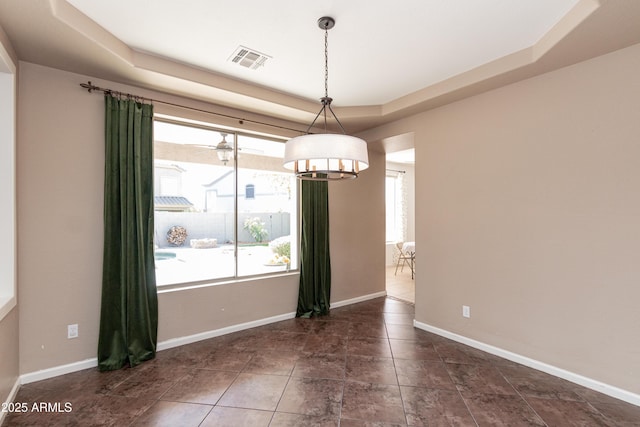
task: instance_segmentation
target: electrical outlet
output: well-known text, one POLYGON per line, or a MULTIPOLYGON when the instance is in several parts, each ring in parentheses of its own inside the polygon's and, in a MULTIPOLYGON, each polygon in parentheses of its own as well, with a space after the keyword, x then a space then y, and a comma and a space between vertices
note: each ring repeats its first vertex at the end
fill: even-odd
POLYGON ((70 324, 72 325, 68 325, 68 339, 77 338, 79 334, 78 331, 78 324, 70 324))
POLYGON ((465 305, 463 305, 462 308, 462 313, 463 317, 468 318, 470 318, 470 307, 465 305))

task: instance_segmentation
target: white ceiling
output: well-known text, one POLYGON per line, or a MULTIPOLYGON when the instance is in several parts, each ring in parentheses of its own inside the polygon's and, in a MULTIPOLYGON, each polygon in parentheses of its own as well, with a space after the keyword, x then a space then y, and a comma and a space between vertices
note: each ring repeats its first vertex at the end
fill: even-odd
MULTIPOLYGON (((336 19, 336 27, 329 31, 329 95, 334 98, 333 108, 349 133, 356 133, 392 121, 639 43, 640 39, 640 0, 308 0, 0 0, 0 40, 9 39, 9 49, 17 59, 88 76, 95 84, 136 86, 140 93, 180 102, 179 96, 206 103, 202 107, 303 131, 319 110, 318 98, 324 95, 324 36, 316 21, 325 14, 336 19), (239 44, 273 57, 261 69, 249 70, 227 61, 239 44)), ((386 142, 381 142, 384 151, 389 152, 386 142)))
POLYGON ((300 97, 314 100, 324 95, 324 32, 317 27, 317 19, 326 15, 335 17, 336 25, 329 33, 329 93, 337 106, 358 106, 383 104, 535 44, 576 4, 578 0, 426 0, 377 1, 365 0, 332 1, 272 0, 268 1, 236 0, 209 1, 141 0, 67 0, 76 8, 133 49, 209 70, 300 97), (272 57, 258 70, 245 69, 228 60, 240 44, 272 57))

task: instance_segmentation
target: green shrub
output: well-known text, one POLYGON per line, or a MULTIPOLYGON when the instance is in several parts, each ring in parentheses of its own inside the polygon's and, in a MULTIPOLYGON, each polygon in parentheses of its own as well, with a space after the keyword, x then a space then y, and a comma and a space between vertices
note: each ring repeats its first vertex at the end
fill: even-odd
POLYGON ((254 238, 256 242, 260 243, 263 242, 268 234, 268 232, 265 227, 265 222, 261 221, 259 217, 249 218, 245 219, 244 224, 244 229, 248 231, 250 235, 254 238))
POLYGON ((276 254, 280 256, 285 256, 290 259, 291 255, 291 245, 289 236, 285 236, 272 240, 269 245, 272 251, 276 254))

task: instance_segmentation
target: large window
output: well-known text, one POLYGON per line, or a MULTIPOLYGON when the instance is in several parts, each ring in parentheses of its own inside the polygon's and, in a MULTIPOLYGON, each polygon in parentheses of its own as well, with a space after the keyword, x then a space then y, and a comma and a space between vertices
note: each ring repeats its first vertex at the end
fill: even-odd
POLYGON ((295 176, 281 167, 285 143, 271 139, 217 129, 213 126, 196 125, 156 120, 154 125, 156 278, 158 286, 195 282, 225 280, 251 276, 285 272, 297 265, 297 193, 295 176), (216 146, 224 140, 231 146, 233 155, 223 161, 216 146))

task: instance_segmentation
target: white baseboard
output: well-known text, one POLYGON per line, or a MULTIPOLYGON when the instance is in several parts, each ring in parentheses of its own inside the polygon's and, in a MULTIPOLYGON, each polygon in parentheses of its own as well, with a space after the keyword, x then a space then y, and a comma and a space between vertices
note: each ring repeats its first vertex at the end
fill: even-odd
MULTIPOLYGON (((163 341, 157 344, 157 350, 160 351, 183 345, 185 345, 211 338, 267 324, 289 319, 296 317, 294 312, 235 325, 192 335, 163 341)), ((96 358, 92 358, 81 361, 54 367, 30 373, 24 374, 20 377, 20 384, 27 384, 86 369, 97 367, 98 363, 96 358)))
MULTIPOLYGON (((175 338, 159 342, 156 349, 160 351, 212 338, 247 329, 294 318, 296 313, 292 312, 283 314, 213 330, 182 337, 175 338)), ((97 357, 46 369, 21 375, 19 379, 19 384, 27 384, 82 370, 97 367, 97 357)), ((335 308, 357 303, 376 298, 386 296, 386 291, 376 293, 341 301, 331 304, 331 307, 335 308)))
POLYGON ((188 336, 170 339, 158 343, 157 348, 160 351, 216 337, 256 327, 294 318, 296 313, 294 312, 284 314, 261 319, 253 321, 230 326, 214 330, 204 332, 188 336))
MULTIPOLYGON (((20 383, 20 378, 17 378, 10 392, 5 401, 5 403, 9 403, 14 402, 15 397, 20 387, 21 381, 20 383)), ((5 412, 0 410, 0 424, 1 426, 4 420, 4 419, 8 412, 5 412)))
POLYGON ((470 346, 483 351, 558 377, 610 396, 638 406, 640 406, 640 395, 601 382, 527 357, 472 339, 420 322, 414 320, 414 326, 418 328, 470 346))
POLYGON ((379 292, 345 300, 331 303, 331 308, 337 308, 365 301, 381 297, 385 297, 387 295, 386 291, 379 292))
POLYGON ((66 374, 86 369, 92 368, 97 366, 97 358, 92 358, 81 361, 71 363, 29 373, 21 375, 20 380, 20 384, 26 384, 47 379, 66 374))
MULTIPOLYGON (((171 339, 159 343, 157 348, 159 351, 175 347, 189 344, 207 339, 264 325, 294 318, 297 312, 292 312, 258 320, 235 325, 215 330, 208 331, 188 336, 171 339)), ((386 296, 386 291, 380 292, 337 302, 331 304, 332 309, 361 302, 380 297, 386 296)))

